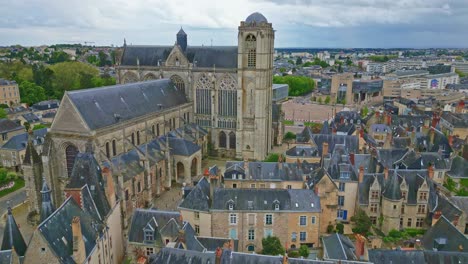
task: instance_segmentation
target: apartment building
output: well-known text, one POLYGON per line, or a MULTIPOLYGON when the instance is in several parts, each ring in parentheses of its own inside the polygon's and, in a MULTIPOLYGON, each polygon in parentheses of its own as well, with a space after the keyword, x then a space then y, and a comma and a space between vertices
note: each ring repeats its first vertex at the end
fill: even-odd
POLYGON ((18 85, 15 81, 11 81, 3 79, 0 79, 0 104, 5 104, 11 106, 20 103, 20 95, 18 85))

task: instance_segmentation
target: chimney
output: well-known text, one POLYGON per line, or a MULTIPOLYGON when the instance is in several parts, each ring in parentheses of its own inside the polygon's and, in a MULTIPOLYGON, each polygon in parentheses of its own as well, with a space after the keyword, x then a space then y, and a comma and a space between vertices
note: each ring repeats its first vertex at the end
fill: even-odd
POLYGON ((178 242, 185 243, 185 230, 181 229, 179 229, 178 234, 178 242))
POLYGON ((416 132, 414 129, 411 133, 411 145, 414 149, 416 146, 416 132))
POLYGON ((283 264, 288 264, 289 262, 288 261, 288 257, 286 252, 283 256, 282 263, 283 264))
POLYGON ((387 133, 384 144, 384 148, 386 149, 390 149, 392 145, 392 134, 391 132, 387 132, 387 133))
POLYGON ((432 226, 439 220, 442 214, 442 212, 440 211, 436 211, 433 216, 432 219, 432 226))
POLYGON ((431 128, 429 134, 430 132, 429 137, 430 135, 430 142, 432 146, 434 144, 434 140, 435 134, 434 128, 431 128))
POLYGON ((327 142, 323 142, 322 147, 322 158, 328 154, 329 148, 329 144, 327 142))
POLYGON ((361 133, 359 135, 362 139, 364 136, 364 129, 361 128, 359 132, 361 133))
POLYGON ((380 112, 378 111, 376 111, 376 117, 379 118, 380 116, 380 112))
POLYGON ((448 138, 448 142, 451 147, 452 147, 453 143, 453 135, 449 135, 448 138))
POLYGON ((360 234, 356 234, 355 251, 355 255, 356 253, 357 260, 360 260, 362 255, 364 255, 365 239, 360 234))
POLYGON ((342 115, 340 118, 340 124, 344 124, 344 118, 342 115))
POLYGON ((433 128, 435 128, 439 122, 440 118, 437 113, 434 112, 433 114, 432 123, 433 124, 431 124, 433 128))
POLYGON ((317 196, 318 194, 318 186, 315 185, 314 188, 314 192, 317 196))
POLYGON ((80 219, 79 217, 75 216, 72 220, 72 224, 73 246, 73 258, 76 263, 84 263, 86 260, 86 254, 84 241, 81 228, 80 219))
POLYGON ((246 179, 248 179, 250 175, 249 174, 249 162, 247 158, 244 158, 244 170, 246 179))
POLYGON ((392 118, 391 114, 388 114, 387 117, 387 125, 390 126, 391 124, 392 118))
POLYGON ((283 158, 281 153, 278 158, 278 167, 281 171, 283 168, 283 158))
POLYGON ((354 167, 355 163, 355 153, 353 152, 352 151, 349 155, 349 157, 351 165, 353 165, 354 167))
POLYGON ((365 167, 361 166, 359 168, 359 180, 358 178, 359 183, 363 182, 364 172, 364 168, 365 167))
POLYGON ((104 167, 102 171, 104 178, 105 176, 106 183, 106 187, 105 189, 108 201, 112 208, 115 205, 116 201, 115 189, 112 174, 109 168, 108 167, 104 167))
POLYGON ((460 217, 457 213, 454 217, 454 218, 453 222, 452 222, 454 226, 457 226, 459 221, 459 217, 460 217))
POLYGON ((218 247, 217 249, 216 247, 215 257, 216 255, 215 264, 221 264, 221 258, 223 251, 222 249, 218 247))
POLYGON ((387 178, 388 180, 389 170, 386 166, 384 169, 384 179, 387 180, 387 178))
POLYGON ((214 194, 215 188, 219 187, 218 186, 218 176, 212 175, 209 176, 210 188, 210 206, 212 203, 214 198, 214 194))

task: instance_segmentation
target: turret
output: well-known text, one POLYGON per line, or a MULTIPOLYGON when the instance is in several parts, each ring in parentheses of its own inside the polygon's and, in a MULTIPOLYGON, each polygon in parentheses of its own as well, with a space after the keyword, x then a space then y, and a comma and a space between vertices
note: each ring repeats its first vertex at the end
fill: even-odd
POLYGON ((51 190, 47 184, 45 177, 44 176, 43 181, 42 188, 40 192, 41 194, 41 200, 42 202, 40 212, 40 221, 42 222, 48 217, 55 211, 55 208, 52 202, 51 194, 51 190))
POLYGON ((177 45, 179 45, 183 52, 185 52, 187 47, 187 35, 181 27, 181 28, 177 34, 176 37, 177 41, 177 45))

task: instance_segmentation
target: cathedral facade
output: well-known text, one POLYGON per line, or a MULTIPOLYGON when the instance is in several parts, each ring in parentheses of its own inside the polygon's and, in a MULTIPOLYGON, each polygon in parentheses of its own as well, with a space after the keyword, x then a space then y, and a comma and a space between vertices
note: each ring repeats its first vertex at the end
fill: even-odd
POLYGON ((271 24, 261 13, 253 13, 242 21, 238 29, 238 46, 188 46, 187 35, 182 29, 177 33, 177 43, 172 46, 146 46, 124 45, 121 61, 118 67, 118 81, 122 84, 157 79, 170 78, 177 87, 184 91, 189 101, 193 103, 194 121, 209 132, 209 146, 215 155, 234 158, 263 160, 271 149, 273 133, 272 124, 272 84, 274 41, 274 31, 271 24))

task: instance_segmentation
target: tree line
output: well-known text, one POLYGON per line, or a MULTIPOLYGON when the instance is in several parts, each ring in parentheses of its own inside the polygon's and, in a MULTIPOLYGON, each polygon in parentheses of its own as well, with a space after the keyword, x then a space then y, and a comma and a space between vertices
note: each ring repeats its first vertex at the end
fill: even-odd
POLYGON ((304 76, 296 76, 289 75, 285 76, 274 76, 273 79, 273 83, 278 84, 288 84, 289 86, 288 96, 298 96, 312 92, 315 87, 315 83, 314 80, 308 77, 304 76))

